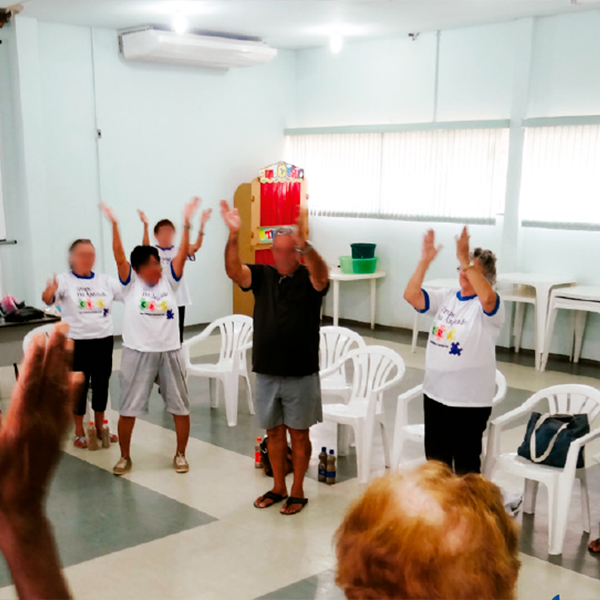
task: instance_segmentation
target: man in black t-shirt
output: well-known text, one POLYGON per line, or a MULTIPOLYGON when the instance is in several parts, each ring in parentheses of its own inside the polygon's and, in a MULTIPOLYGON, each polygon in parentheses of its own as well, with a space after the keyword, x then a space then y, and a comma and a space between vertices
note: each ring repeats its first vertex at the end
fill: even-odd
POLYGON ((274 485, 270 491, 257 499, 254 505, 260 509, 287 500, 280 513, 289 515, 300 512, 308 501, 304 496, 303 483, 311 455, 309 428, 322 420, 322 410, 319 372, 319 339, 320 315, 322 300, 328 289, 329 275, 327 264, 305 238, 306 212, 301 210, 296 227, 281 227, 274 231, 273 242, 274 266, 261 264, 243 265, 239 256, 238 235, 241 222, 237 209, 230 209, 226 201, 221 201, 221 213, 230 233, 225 253, 226 274, 245 291, 252 291, 255 298, 253 346, 253 370, 256 374, 256 410, 260 425, 267 430, 269 458, 273 469, 274 485), (289 498, 285 480, 287 460, 287 431, 291 436, 294 479, 289 498), (305 266, 299 261, 303 255, 305 266))

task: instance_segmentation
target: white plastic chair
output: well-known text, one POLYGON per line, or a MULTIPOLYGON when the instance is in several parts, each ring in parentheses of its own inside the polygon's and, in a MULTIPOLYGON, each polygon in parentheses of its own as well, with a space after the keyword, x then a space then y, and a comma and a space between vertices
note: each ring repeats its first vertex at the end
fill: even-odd
MULTIPOLYGON (((401 357, 391 349, 381 346, 369 346, 350 351, 343 361, 353 361, 353 373, 350 400, 347 404, 327 404, 323 406, 324 420, 352 427, 355 436, 358 473, 358 483, 365 483, 369 480, 370 463, 375 423, 379 423, 383 442, 386 466, 389 467, 390 462, 388 441, 383 419, 384 413, 382 399, 383 392, 399 382, 405 373, 405 364, 401 357)), ((325 371, 324 376, 339 369, 340 363, 329 368, 329 372, 325 371)))
MULTIPOLYGON (((423 386, 420 384, 413 388, 399 395, 395 423, 392 456, 392 468, 396 469, 400 466, 403 447, 406 441, 411 441, 419 443, 424 443, 425 435, 425 427, 423 423, 417 424, 409 424, 408 413, 408 404, 414 400, 423 398, 423 386)), ((499 403, 505 398, 507 391, 507 385, 505 377, 500 371, 496 370, 496 393, 493 399, 493 406, 499 403)), ((485 432, 489 430, 489 425, 485 432)))
POLYGON ((247 400, 250 413, 254 415, 254 408, 251 389, 247 367, 246 352, 252 346, 253 320, 249 316, 235 314, 218 319, 207 326, 203 332, 184 342, 182 346, 182 353, 186 369, 187 376, 192 376, 208 378, 211 408, 216 408, 218 404, 218 393, 213 388, 214 380, 221 381, 223 385, 227 420, 229 427, 237 426, 239 377, 244 377, 247 387, 247 400), (208 338, 217 328, 220 332, 221 340, 221 345, 219 358, 217 364, 192 364, 191 359, 191 348, 208 338))
POLYGON ((580 449, 600 436, 600 428, 596 428, 586 435, 572 442, 569 449, 564 469, 534 463, 514 453, 500 454, 501 433, 509 424, 530 414, 537 404, 547 399, 550 414, 587 414, 590 425, 600 412, 600 391, 590 386, 575 384, 567 384, 553 386, 542 390, 533 395, 520 407, 492 421, 488 441, 487 459, 484 475, 490 479, 494 473, 500 471, 525 478, 524 513, 534 514, 539 483, 543 483, 548 489, 548 551, 550 555, 562 554, 568 520, 570 503, 574 479, 579 479, 581 487, 581 503, 584 531, 590 532, 590 517, 589 500, 585 467, 577 470, 576 465, 580 449))
POLYGON ((331 326, 325 326, 320 328, 320 349, 321 392, 323 397, 330 397, 343 398, 345 404, 349 403, 351 392, 351 385, 347 379, 345 367, 345 358, 352 349, 367 347, 364 339, 357 333, 345 327, 331 326), (338 369, 323 377, 322 373, 329 370, 332 366, 341 363, 338 369))

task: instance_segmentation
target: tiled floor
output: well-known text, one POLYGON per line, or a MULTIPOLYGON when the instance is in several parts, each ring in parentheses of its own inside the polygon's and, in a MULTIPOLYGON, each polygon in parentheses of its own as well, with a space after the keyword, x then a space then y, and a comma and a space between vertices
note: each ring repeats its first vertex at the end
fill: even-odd
MULTIPOLYGON (((137 422, 132 445, 133 471, 124 478, 115 478, 110 471, 119 454, 117 447, 96 452, 76 450, 68 443, 49 496, 48 510, 57 535, 61 556, 75 596, 92 600, 110 598, 151 600, 164 598, 338 600, 343 596, 336 586, 333 536, 350 501, 360 493, 354 455, 339 458, 338 483, 330 487, 316 481, 316 457, 321 445, 335 448, 335 428, 322 423, 312 430, 314 453, 306 486, 310 502, 303 514, 284 518, 276 509, 259 511, 251 506, 254 499, 270 487, 270 481, 253 464, 254 438, 262 433, 247 409, 242 387, 240 394, 240 413, 237 428, 227 427, 223 408, 210 409, 206 380, 190 380, 192 404, 192 436, 188 450, 191 472, 178 476, 171 467, 175 438, 172 421, 155 390, 150 414, 137 422)), ((550 559, 547 554, 547 518, 545 493, 540 489, 537 513, 522 520, 521 558, 523 564, 519 584, 519 598, 550 599, 559 594, 562 599, 600 599, 600 559, 587 554, 588 535, 582 533, 577 488, 572 501, 572 515, 563 556, 550 559)), ((510 385, 506 399, 494 412, 498 415, 522 403, 533 391, 552 384, 572 381, 597 385, 600 374, 594 365, 574 366, 564 360, 552 360, 546 374, 531 369, 531 354, 516 355, 499 351, 499 367, 510 385)), ((409 335, 405 332, 356 327, 369 343, 383 344, 400 352, 408 367, 402 383, 385 397, 386 420, 393 424, 397 394, 422 381, 424 348, 411 355, 409 335)), ((595 535, 600 517, 600 466, 588 458, 588 471, 595 535)), ((0 369, 0 406, 6 408, 14 379, 10 369, 0 369)), ((524 423, 520 423, 505 434, 502 448, 514 450, 523 437, 524 423)), ((0 562, 0 600, 15 597, 5 565, 0 562)), ((198 360, 211 359, 219 346, 213 337, 197 350, 198 360)), ((405 460, 423 459, 422 448, 415 444, 407 444, 405 460)), ((373 472, 384 474, 383 457, 379 441, 373 460, 373 472)), ((508 490, 520 490, 522 482, 506 478, 497 482, 508 490)), ((414 402, 409 415, 416 421, 422 417, 420 402, 414 402)), ((116 372, 111 383, 111 397, 118 398, 118 377, 116 372)), ((599 443, 588 452, 589 457, 600 451, 599 443)), ((121 353, 116 352, 115 370, 121 353)))

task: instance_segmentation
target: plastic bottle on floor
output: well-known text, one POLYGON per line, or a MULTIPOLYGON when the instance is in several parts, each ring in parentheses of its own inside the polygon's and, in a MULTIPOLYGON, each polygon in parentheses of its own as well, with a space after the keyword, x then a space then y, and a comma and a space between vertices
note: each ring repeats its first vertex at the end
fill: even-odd
POLYGON ((318 456, 319 460, 318 473, 318 482, 326 482, 327 466, 327 451, 326 447, 322 447, 320 454, 318 456))
POLYGON ((91 451, 96 451, 99 447, 99 442, 95 422, 90 422, 88 426, 86 434, 87 440, 88 449, 91 451))
POLYGON ((334 454, 334 450, 331 449, 327 458, 327 462, 326 483, 330 485, 335 484, 336 480, 336 458, 334 454))
POLYGON ((102 448, 109 448, 110 446, 110 430, 108 422, 108 420, 104 420, 103 424, 102 433, 102 448))
POLYGON ((262 441, 260 437, 256 437, 255 452, 255 468, 263 468, 263 466, 261 458, 261 441, 262 441))

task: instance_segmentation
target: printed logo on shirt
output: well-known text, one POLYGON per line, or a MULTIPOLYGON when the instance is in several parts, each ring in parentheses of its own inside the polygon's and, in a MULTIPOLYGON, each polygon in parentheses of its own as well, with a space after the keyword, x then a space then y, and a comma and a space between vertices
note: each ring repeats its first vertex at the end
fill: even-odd
POLYGON ((442 306, 438 315, 438 317, 432 328, 430 340, 430 344, 443 348, 447 348, 450 355, 457 356, 461 356, 463 349, 457 340, 458 334, 458 327, 466 324, 467 320, 463 318, 457 318, 454 312, 442 306))
POLYGON ((107 295, 105 292, 94 290, 86 286, 78 286, 76 290, 77 298, 77 305, 81 313, 90 314, 102 314, 103 317, 107 317, 111 311, 107 308, 105 299, 107 295))
POLYGON ((144 294, 140 300, 139 304, 140 314, 151 316, 165 317, 170 320, 174 318, 174 313, 168 304, 168 293, 164 292, 160 293, 154 293, 144 289, 144 294))

